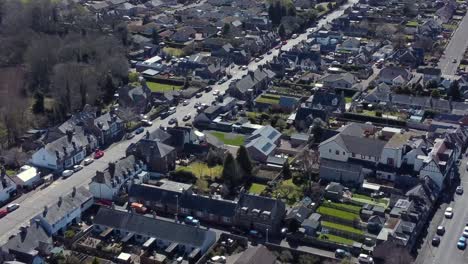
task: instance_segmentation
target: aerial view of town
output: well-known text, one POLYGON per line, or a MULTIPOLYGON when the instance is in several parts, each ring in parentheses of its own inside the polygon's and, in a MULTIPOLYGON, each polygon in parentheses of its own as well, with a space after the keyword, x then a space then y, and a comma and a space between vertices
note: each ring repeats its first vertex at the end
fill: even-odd
POLYGON ((374 264, 468 264, 468 0, 65 0, 0 0, 0 264, 374 264))

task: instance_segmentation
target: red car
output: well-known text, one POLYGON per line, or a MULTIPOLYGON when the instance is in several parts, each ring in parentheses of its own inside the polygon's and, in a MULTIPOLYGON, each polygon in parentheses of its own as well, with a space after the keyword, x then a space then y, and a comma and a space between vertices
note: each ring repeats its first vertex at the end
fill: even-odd
POLYGON ((286 45, 287 43, 287 41, 285 39, 283 42, 282 40, 282 45, 286 45))
POLYGON ((1 209, 0 212, 0 218, 2 218, 8 214, 8 211, 5 209, 1 209))
POLYGON ((104 152, 101 150, 97 149, 94 154, 94 158, 97 159, 98 159, 104 156, 104 152))

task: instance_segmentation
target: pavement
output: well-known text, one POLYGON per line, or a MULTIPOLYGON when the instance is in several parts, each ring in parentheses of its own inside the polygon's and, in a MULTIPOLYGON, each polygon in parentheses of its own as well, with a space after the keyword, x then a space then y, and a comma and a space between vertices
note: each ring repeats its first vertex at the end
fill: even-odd
POLYGON ((455 184, 451 191, 444 192, 443 202, 436 212, 431 222, 427 231, 427 235, 424 240, 415 263, 416 264, 441 264, 443 263, 458 264, 468 263, 468 249, 463 250, 457 249, 457 242, 462 233, 465 226, 468 222, 468 174, 466 164, 468 162, 468 158, 464 157, 461 162, 459 169, 460 177, 460 185, 462 185, 465 191, 462 195, 455 194, 454 191, 457 185, 455 184), (435 231, 438 225, 444 226, 446 230, 445 234, 441 238, 441 244, 437 247, 431 245, 431 241, 434 236, 436 236, 435 231), (444 211, 449 206, 453 208, 454 214, 452 219, 448 219, 444 217, 444 211))
POLYGON ((465 51, 468 46, 468 12, 463 18, 459 25, 457 29, 453 34, 449 43, 446 47, 444 54, 439 61, 438 66, 442 70, 442 75, 449 76, 455 75, 459 64, 463 57, 465 51), (452 61, 456 58, 456 62, 452 61))
MULTIPOLYGON (((65 179, 59 179, 43 190, 36 191, 19 201, 20 207, 0 220, 0 245, 7 241, 9 237, 19 232, 19 228, 29 224, 30 219, 38 215, 43 210, 44 206, 57 202, 58 198, 66 195, 71 192, 73 187, 88 186, 92 178, 98 170, 103 170, 107 168, 108 164, 125 156, 125 151, 130 144, 136 142, 142 138, 145 133, 143 133, 130 140, 125 140, 112 145, 108 149, 104 150, 105 154, 102 158, 85 167, 80 171, 65 179)), ((192 98, 187 106, 178 105, 176 113, 162 120, 159 118, 155 119, 151 127, 146 128, 147 131, 152 132, 161 126, 168 126, 168 120, 174 117, 181 121, 185 115, 191 114, 192 118, 197 114, 194 105, 198 102, 210 105, 216 99, 211 92, 205 93, 199 98, 192 98)), ((288 50, 301 41, 306 40, 310 32, 314 31, 342 15, 345 9, 358 2, 358 0, 351 0, 347 3, 318 21, 317 27, 311 28, 305 33, 301 34, 295 39, 289 40, 287 44, 283 46, 283 50, 288 50)), ((237 67, 231 71, 232 78, 222 84, 213 86, 213 90, 226 91, 232 81, 240 78, 247 73, 247 70, 242 70, 237 67)), ((251 62, 248 66, 249 70, 254 70, 267 62, 271 61, 278 52, 278 50, 273 49, 271 54, 265 54, 265 56, 260 62, 251 62)))

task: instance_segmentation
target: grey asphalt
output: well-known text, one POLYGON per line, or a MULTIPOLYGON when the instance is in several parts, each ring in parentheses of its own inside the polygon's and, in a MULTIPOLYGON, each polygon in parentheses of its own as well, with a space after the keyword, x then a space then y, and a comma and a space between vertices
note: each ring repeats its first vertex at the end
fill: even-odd
MULTIPOLYGON (((0 220, 0 244, 8 240, 11 235, 17 234, 20 227, 28 225, 31 218, 39 214, 43 209, 45 205, 57 202, 58 198, 71 192, 73 187, 87 186, 97 170, 104 170, 107 166, 109 162, 117 160, 125 156, 125 151, 131 142, 137 142, 145 133, 130 140, 119 142, 106 149, 104 157, 101 158, 65 180, 59 179, 48 187, 32 194, 20 202, 20 208, 1 219, 0 220)), ((158 119, 154 120, 152 127, 145 129, 151 132, 157 129, 160 125, 167 126, 167 122, 173 117, 176 117, 180 122, 185 114, 191 114, 193 119, 196 113, 194 106, 195 102, 205 103, 209 105, 215 99, 212 93, 210 92, 197 99, 192 98, 187 106, 178 105, 176 113, 163 120, 158 119)), ((357 0, 350 0, 350 1, 325 17, 318 22, 318 27, 325 24, 342 15, 345 9, 358 2, 357 0)), ((231 71, 232 78, 226 82, 220 85, 214 85, 212 90, 226 91, 230 83, 235 79, 239 79, 248 72, 237 68, 231 71)), ((278 53, 278 50, 272 50, 272 54, 267 55, 259 62, 250 62, 248 69, 255 69, 260 65, 272 60, 273 56, 278 53)), ((288 50, 301 41, 307 39, 308 33, 300 34, 297 38, 290 41, 282 48, 288 50)), ((317 28, 313 28, 309 30, 317 30, 317 28)))
POLYGON ((468 45, 468 15, 465 15, 459 25, 457 29, 452 36, 450 41, 448 45, 446 46, 445 53, 439 61, 438 65, 442 72, 442 75, 455 75, 459 64, 468 45), (455 64, 452 60, 456 59, 455 64))
POLYGON ((453 194, 448 192, 444 192, 445 195, 449 195, 448 200, 449 202, 442 205, 435 214, 428 230, 428 234, 425 239, 415 263, 418 264, 444 264, 442 263, 459 264, 468 263, 468 249, 463 250, 457 249, 457 242, 462 233, 465 226, 468 221, 468 173, 466 169, 466 163, 468 162, 468 158, 463 158, 459 169, 460 175, 460 185, 462 185, 465 191, 462 195, 453 194), (439 246, 435 247, 431 245, 431 241, 435 234, 435 228, 439 225, 444 226, 446 230, 445 234, 441 237, 441 242, 439 246), (453 219, 448 219, 443 216, 446 207, 451 206, 454 211, 453 219))

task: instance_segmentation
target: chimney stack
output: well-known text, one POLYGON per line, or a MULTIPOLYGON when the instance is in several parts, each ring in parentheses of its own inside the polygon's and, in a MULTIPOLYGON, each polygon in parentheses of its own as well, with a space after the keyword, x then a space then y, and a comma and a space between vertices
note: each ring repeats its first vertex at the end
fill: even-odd
POLYGON ((73 141, 71 142, 74 150, 78 149, 77 148, 76 143, 77 142, 73 141))
POLYGON ((113 178, 115 174, 116 166, 115 162, 109 162, 108 167, 109 172, 112 178, 113 178))
POLYGON ((69 143, 70 141, 71 143, 73 136, 73 131, 70 129, 69 128, 66 132, 67 138, 69 143))
POLYGON ((67 154, 67 150, 65 146, 63 146, 63 150, 65 157, 67 154))

